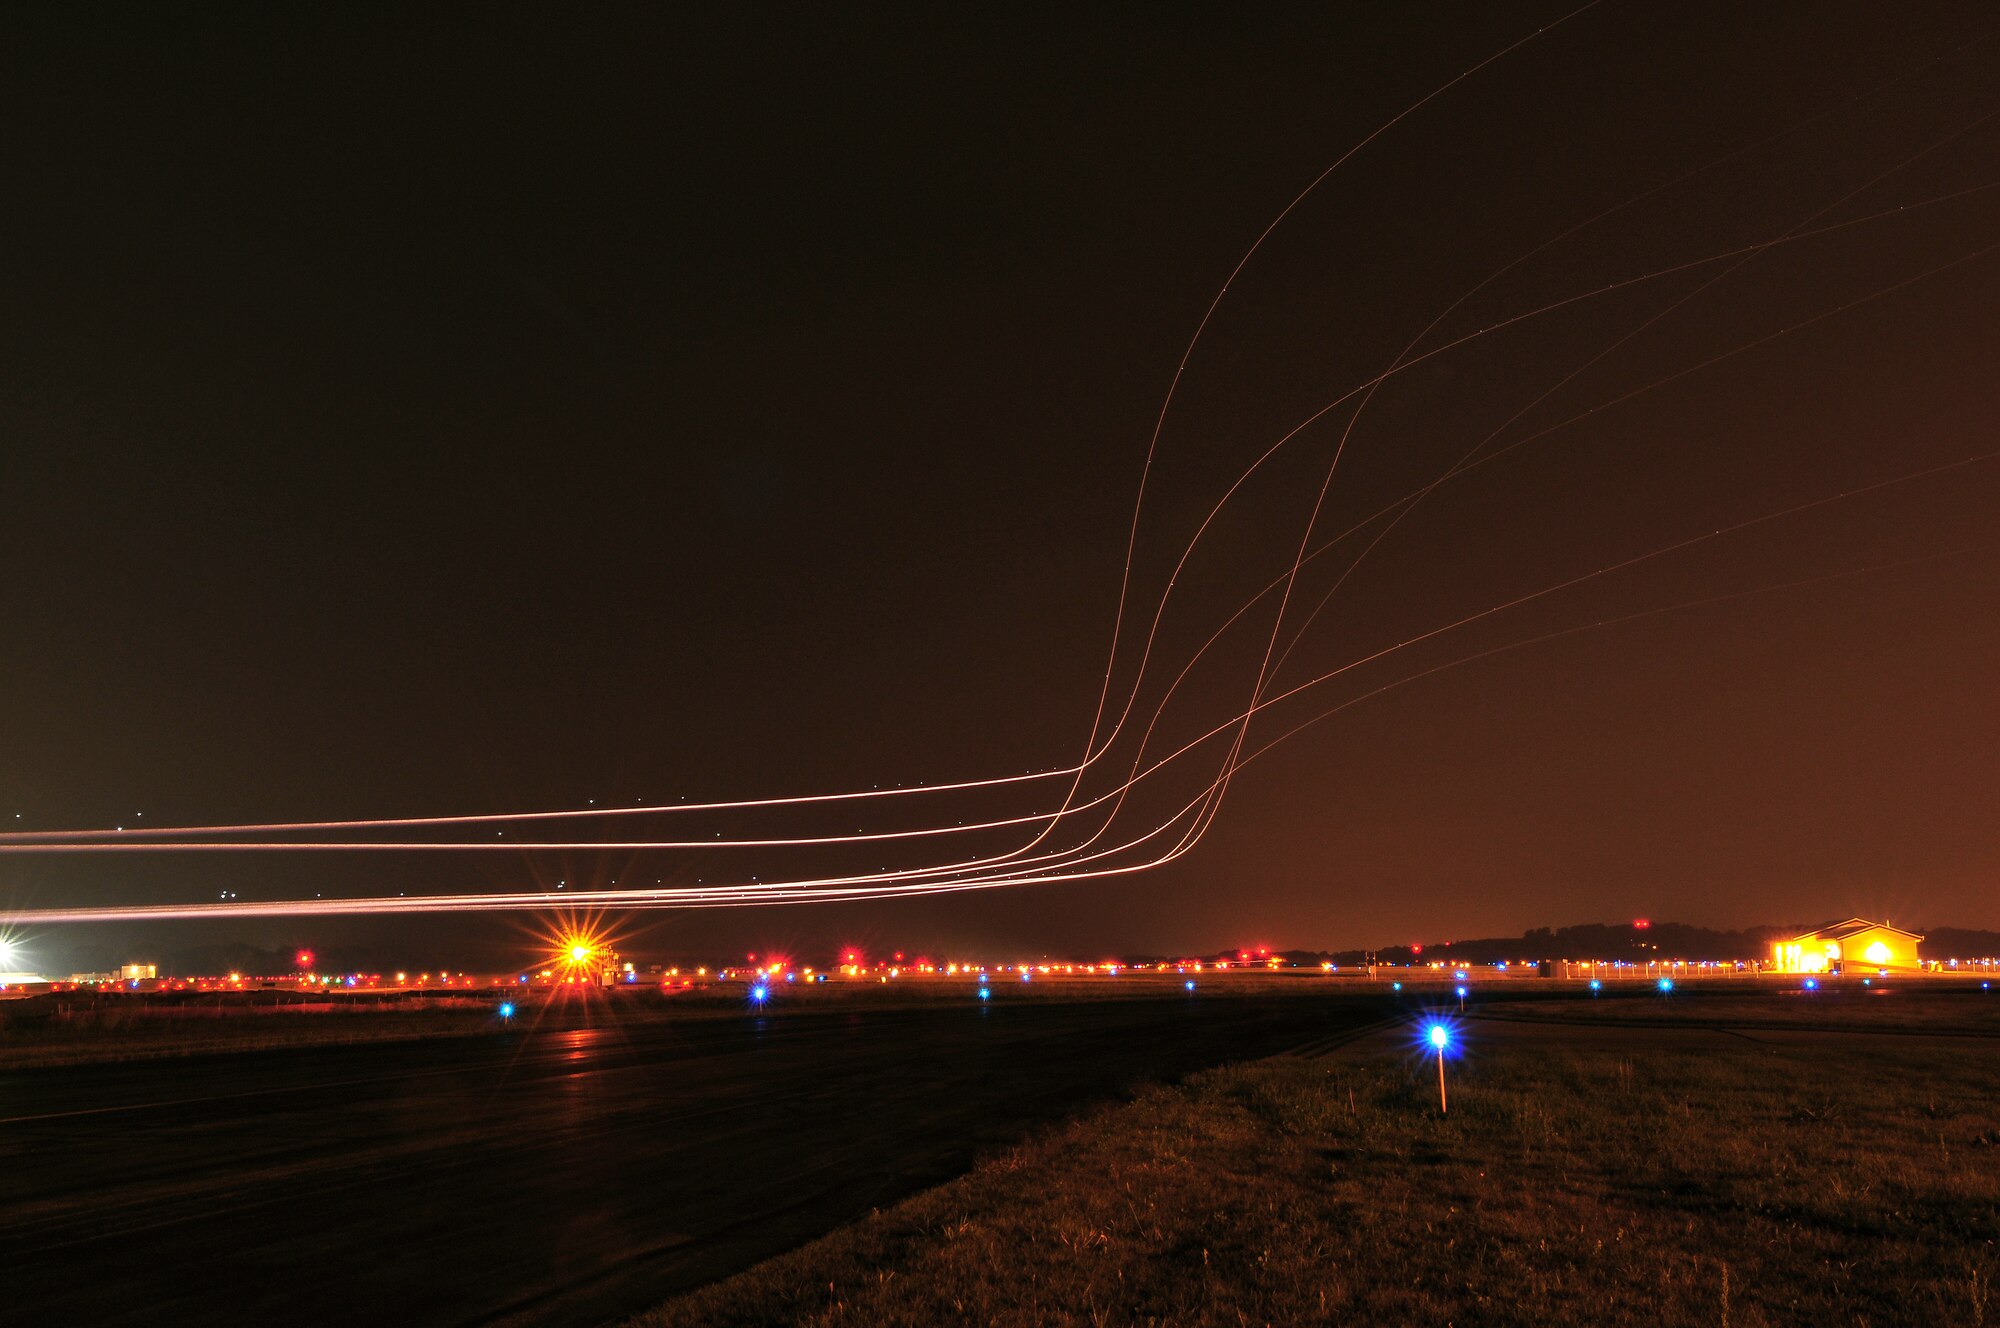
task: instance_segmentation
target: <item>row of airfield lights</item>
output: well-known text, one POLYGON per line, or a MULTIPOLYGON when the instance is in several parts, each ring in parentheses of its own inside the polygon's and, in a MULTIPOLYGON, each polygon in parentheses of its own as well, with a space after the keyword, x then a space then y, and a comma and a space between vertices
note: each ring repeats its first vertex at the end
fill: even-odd
MULTIPOLYGON (((1192 961, 1152 965, 1047 963, 987 965, 972 964, 842 965, 835 972, 849 979, 874 975, 879 982, 920 975, 976 975, 983 988, 990 972, 1017 972, 1024 983, 1037 976, 1110 975, 1151 971, 1181 974, 1229 970, 1229 963, 1192 961)), ((242 987, 245 982, 289 981, 310 987, 379 989, 386 981, 398 988, 414 984, 407 970, 392 974, 300 972, 282 977, 248 977, 240 971, 212 977, 144 980, 149 987, 160 990, 218 990, 242 987)), ((757 968, 721 968, 714 971, 716 980, 741 980, 825 983, 829 976, 810 967, 794 968, 784 961, 771 961, 757 968)), ((414 985, 483 988, 506 984, 510 979, 481 976, 462 971, 416 974, 414 985)), ((106 978, 90 982, 60 983, 54 985, 137 989, 142 979, 106 978)), ((1454 971, 1454 994, 1462 1003, 1470 994, 1468 970, 1454 971)), ((1651 983, 1663 995, 1677 990, 1674 977, 1661 975, 1651 983)), ((1605 990, 1605 980, 1593 976, 1586 987, 1594 996, 1605 990)), ((661 970, 663 981, 684 976, 681 967, 661 970)), ((1801 982, 1802 990, 1817 991, 1819 980, 1809 975, 1801 982)), ((638 976, 628 963, 619 977, 633 983, 638 976)), ((557 977, 556 967, 536 970, 541 980, 557 977)), ((533 980, 528 972, 511 977, 514 984, 527 985, 533 980)), ((709 978, 710 970, 701 965, 686 976, 709 978)), ((588 956, 570 961, 573 967, 587 967, 588 956)), ((1391 981, 1390 988, 1400 993, 1404 981, 1391 981)), ((580 980, 572 974, 561 981, 574 984, 580 980)), ((1873 978, 1863 977, 1863 986, 1873 986, 1873 978)), ((1991 981, 1981 981, 1981 989, 1990 990, 1991 981)), ((1186 989, 1194 991, 1196 984, 1188 979, 1186 989)))
MULTIPOLYGON (((1069 977, 1151 972, 1182 974, 1187 991, 1197 989, 1191 973, 1272 970, 1289 966, 1265 949, 1245 950, 1234 960, 1170 960, 1147 965, 1108 960, 1096 963, 1049 962, 990 965, 952 962, 934 963, 921 956, 907 962, 900 951, 890 960, 866 963, 857 952, 848 952, 832 972, 851 980, 872 977, 882 984, 908 976, 977 976, 979 1000, 989 1000, 991 973, 1016 973, 1024 983, 1039 975, 1069 977)), ((772 982, 825 983, 829 974, 772 957, 759 965, 753 952, 747 966, 715 969, 715 980, 750 980, 755 1001, 761 1006, 770 997, 772 982)), ((567 984, 591 982, 590 973, 611 954, 606 946, 589 936, 565 937, 551 966, 537 970, 539 978, 567 984)), ((1672 972, 1739 971, 1744 965, 1715 962, 1661 961, 1642 963, 1616 961, 1588 966, 1592 972, 1608 968, 1613 978, 1649 979, 1662 995, 1672 995, 1676 985, 1672 972)), ((383 974, 313 972, 314 952, 302 949, 296 956, 297 971, 287 979, 311 988, 380 988, 383 974)), ((474 988, 502 985, 506 980, 442 971, 418 973, 415 985, 474 988)), ((210 990, 242 987, 246 977, 234 971, 225 978, 180 979, 154 983, 158 990, 210 990)), ((1460 1009, 1470 993, 1470 968, 1452 968, 1435 961, 1422 966, 1436 979, 1449 972, 1460 1009)), ((137 979, 100 981, 90 986, 138 988, 137 979)), ((628 962, 614 977, 635 984, 639 976, 628 962)), ((1606 980, 1592 975, 1586 984, 1593 996, 1603 992, 1606 980)), ((680 967, 660 971, 662 984, 683 977, 680 967)), ((412 986, 408 971, 394 973, 395 987, 412 986)), ((1341 971, 1339 965, 1324 960, 1317 967, 1328 975, 1341 971)), ((1805 991, 1817 991, 1819 980, 1808 975, 1801 984, 1805 991)), ((513 977, 513 985, 530 985, 529 972, 513 977)), ((707 979, 711 971, 704 965, 693 970, 692 976, 707 979)), ((1498 960, 1491 969, 1507 973, 1510 963, 1498 960)), ((1390 989, 1401 992, 1404 981, 1394 980, 1390 989)), ((1351 971, 1363 971, 1367 966, 1350 966, 1351 971)))

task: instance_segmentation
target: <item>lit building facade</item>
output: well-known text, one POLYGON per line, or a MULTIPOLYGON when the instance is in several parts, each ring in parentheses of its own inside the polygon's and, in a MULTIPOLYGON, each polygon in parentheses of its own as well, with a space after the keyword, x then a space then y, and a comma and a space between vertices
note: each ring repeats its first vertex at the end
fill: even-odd
POLYGON ((1824 973, 1911 970, 1921 969, 1918 947, 1923 936, 1865 919, 1852 918, 1826 924, 1790 939, 1773 943, 1775 969, 1788 973, 1824 973))

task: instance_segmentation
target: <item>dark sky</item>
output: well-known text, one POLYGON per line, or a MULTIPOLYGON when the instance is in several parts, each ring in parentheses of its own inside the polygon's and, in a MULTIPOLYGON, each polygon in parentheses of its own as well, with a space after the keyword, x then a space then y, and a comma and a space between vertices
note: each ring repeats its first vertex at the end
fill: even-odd
MULTIPOLYGON (((1391 115, 1566 8, 1395 3, 1171 16, 1130 9, 372 6, 18 7, 5 20, 0 132, 10 197, 0 260, 0 811, 14 829, 478 812, 837 790, 1056 767, 1080 756, 1103 671, 1133 500, 1154 419, 1188 336, 1243 250, 1304 184, 1391 115)), ((1496 269, 1609 207, 1627 205, 1478 290, 1429 345, 1581 293, 1816 226, 1873 220, 1633 285, 1483 336, 1393 380, 1360 416, 1322 517, 1335 530, 1432 479, 1503 424, 1493 448, 1602 408, 1437 490, 1359 566, 1286 664, 1291 683, 1462 616, 1681 539, 1997 448, 2000 190, 1935 201, 2000 179, 2000 65, 1987 6, 1603 4, 1491 65, 1376 140, 1292 214, 1233 286, 1188 367, 1147 494, 1134 594, 1148 608, 1201 515, 1291 425, 1386 366, 1437 315, 1496 269)), ((1071 950, 1384 943, 1641 915, 1729 926, 1860 913, 1911 925, 1998 926, 2000 463, 1981 462, 1772 521, 1566 592, 1373 665, 1273 716, 1253 743, 1348 697, 1470 652, 1572 626, 1799 580, 1814 583, 1586 631, 1415 681, 1305 731, 1244 770, 1200 846, 1150 874, 891 904, 650 916, 640 949, 938 946, 1071 950)), ((721 879, 823 865, 721 853, 315 857, 22 856, 0 860, 0 899, 15 907, 721 879)), ((1291 556, 1346 417, 1336 411, 1242 489, 1175 590, 1149 693, 1291 556)), ((229 940, 505 951, 521 922, 432 918, 239 921, 41 933, 42 950, 229 940)), ((1269 623, 1261 618, 1190 679, 1164 730, 1188 736, 1242 708, 1269 623)), ((1294 602, 1309 611, 1338 569, 1325 560, 1294 602)), ((1213 775, 1220 753, 1174 787, 1176 807, 1213 775)))

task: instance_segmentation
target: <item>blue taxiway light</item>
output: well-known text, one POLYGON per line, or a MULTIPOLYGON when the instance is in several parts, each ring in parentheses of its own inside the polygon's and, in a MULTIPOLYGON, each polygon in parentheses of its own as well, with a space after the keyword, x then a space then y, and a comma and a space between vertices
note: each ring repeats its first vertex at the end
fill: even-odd
POLYGON ((1456 993, 1459 999, 1463 1000, 1467 994, 1467 988, 1463 986, 1456 987, 1456 993))
POLYGON ((1450 1040, 1449 1030, 1441 1023, 1434 1023, 1429 1026, 1427 1037, 1429 1044, 1435 1049, 1441 1052, 1446 1048, 1450 1040))
POLYGON ((767 998, 767 988, 761 984, 752 989, 751 994, 752 999, 761 1003, 767 998))
POLYGON ((1592 979, 1589 984, 1590 991, 1599 992, 1602 988, 1601 980, 1596 979, 1592 979))
POLYGON ((1400 981, 1392 983, 1392 989, 1399 992, 1402 988, 1402 985, 1400 981))
POLYGON ((498 1008, 499 1017, 506 1019, 511 1019, 515 1012, 515 1006, 510 1002, 504 1002, 498 1008))
POLYGON ((990 992, 988 988, 981 986, 976 993, 981 1000, 985 1000, 990 998, 990 992))
POLYGON ((1192 980, 1187 980, 1184 985, 1186 990, 1191 991, 1196 990, 1196 983, 1192 980))
POLYGON ((1674 985, 1672 978, 1663 977, 1658 980, 1657 987, 1662 993, 1672 992, 1674 985))
POLYGON ((1803 985, 1805 990, 1812 991, 1817 989, 1817 983, 1816 979, 1809 978, 1804 981, 1803 985))

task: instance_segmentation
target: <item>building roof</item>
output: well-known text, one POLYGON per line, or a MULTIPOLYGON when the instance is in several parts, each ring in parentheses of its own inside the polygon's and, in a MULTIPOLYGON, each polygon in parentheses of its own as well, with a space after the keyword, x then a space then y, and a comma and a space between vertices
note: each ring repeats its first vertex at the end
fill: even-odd
POLYGON ((1860 918, 1849 918, 1823 923, 1793 938, 1797 942, 1817 940, 1842 940, 1867 931, 1884 930, 1920 941, 1924 939, 1922 934, 1894 927, 1888 924, 1860 918))

